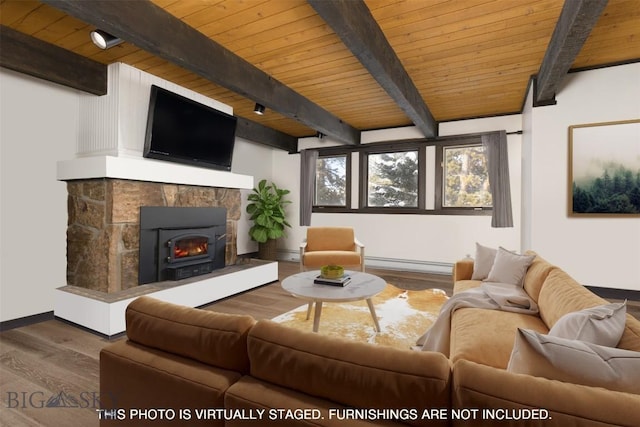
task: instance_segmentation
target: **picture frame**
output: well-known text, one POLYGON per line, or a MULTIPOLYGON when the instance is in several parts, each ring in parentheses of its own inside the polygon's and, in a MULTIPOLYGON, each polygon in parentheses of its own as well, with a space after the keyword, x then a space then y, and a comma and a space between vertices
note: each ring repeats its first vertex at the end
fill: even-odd
POLYGON ((640 119, 575 125, 569 126, 568 163, 568 215, 572 217, 640 217, 640 119))

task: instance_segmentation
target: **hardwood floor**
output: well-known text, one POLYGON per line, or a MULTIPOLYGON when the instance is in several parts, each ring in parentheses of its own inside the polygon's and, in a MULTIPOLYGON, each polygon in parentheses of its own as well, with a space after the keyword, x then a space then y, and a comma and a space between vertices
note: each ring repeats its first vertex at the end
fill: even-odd
MULTIPOLYGON (((98 426, 98 416, 96 410, 99 406, 99 352, 106 345, 123 337, 110 340, 106 338, 59 320, 51 320, 0 333, 0 426, 98 426), (47 408, 47 404, 56 406, 47 408)), ((202 308, 228 313, 250 314, 257 319, 271 318, 304 304, 301 300, 291 296, 282 290, 278 281, 254 290, 208 305, 202 308)), ((440 288, 451 294, 452 289, 451 276, 377 269, 369 268, 368 271, 399 287, 409 289, 440 288)), ((279 280, 298 272, 298 263, 279 262, 279 280)), ((640 319, 640 301, 629 301, 627 310, 640 319)))

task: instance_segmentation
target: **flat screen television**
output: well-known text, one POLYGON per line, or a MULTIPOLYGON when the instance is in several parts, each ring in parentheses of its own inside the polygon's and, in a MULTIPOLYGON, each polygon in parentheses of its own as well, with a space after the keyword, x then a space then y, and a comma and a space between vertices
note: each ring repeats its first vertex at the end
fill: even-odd
POLYGON ((233 116, 153 85, 151 90, 143 157, 157 159, 228 171, 231 169, 237 119, 233 116))

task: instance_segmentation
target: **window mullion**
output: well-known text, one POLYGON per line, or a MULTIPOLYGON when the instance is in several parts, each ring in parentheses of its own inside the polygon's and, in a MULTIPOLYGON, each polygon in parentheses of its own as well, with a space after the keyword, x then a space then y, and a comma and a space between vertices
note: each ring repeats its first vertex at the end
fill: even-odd
POLYGON ((444 146, 440 145, 436 145, 435 164, 436 171, 435 176, 435 203, 434 210, 441 210, 443 205, 443 190, 444 186, 443 183, 444 173, 443 162, 444 146))
POLYGON ((368 153, 361 151, 359 161, 359 208, 368 208, 368 153))
POLYGON ((421 145, 418 150, 418 205, 418 209, 424 210, 426 207, 426 147, 425 145, 421 145))

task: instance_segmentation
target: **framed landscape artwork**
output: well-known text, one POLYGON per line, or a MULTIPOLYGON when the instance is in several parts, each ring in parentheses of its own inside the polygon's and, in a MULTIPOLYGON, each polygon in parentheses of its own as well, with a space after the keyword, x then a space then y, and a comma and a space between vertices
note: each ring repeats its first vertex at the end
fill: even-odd
POLYGON ((640 217, 640 119, 624 121, 569 126, 569 172, 568 211, 569 216, 640 217))

